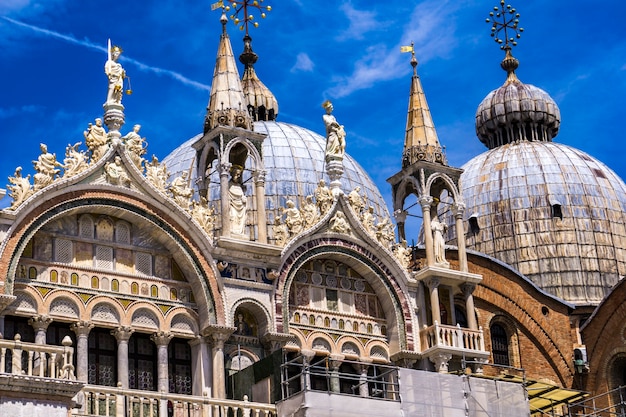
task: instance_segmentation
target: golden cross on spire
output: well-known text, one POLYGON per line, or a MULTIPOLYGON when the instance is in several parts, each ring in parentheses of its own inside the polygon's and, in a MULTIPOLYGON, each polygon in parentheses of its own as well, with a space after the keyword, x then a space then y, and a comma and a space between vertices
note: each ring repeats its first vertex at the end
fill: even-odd
POLYGON ((486 19, 486 23, 492 23, 491 31, 491 35, 497 43, 501 45, 500 49, 509 49, 513 46, 517 45, 516 39, 520 39, 521 33, 525 29, 518 27, 520 14, 510 5, 505 5, 505 0, 500 0, 500 6, 495 6, 493 11, 489 13, 490 17, 486 19), (503 32, 503 38, 500 37, 501 32, 503 32))
POLYGON ((272 10, 272 6, 265 6, 261 4, 265 1, 263 0, 234 0, 228 1, 221 0, 211 5, 212 11, 220 7, 226 12, 233 10, 233 14, 229 16, 242 32, 245 28, 245 34, 248 35, 248 27, 250 23, 254 27, 258 27, 259 25, 252 13, 256 8, 260 13, 260 17, 265 19, 266 15, 265 11, 269 12, 272 10), (243 18, 239 17, 239 12, 243 12, 243 18))

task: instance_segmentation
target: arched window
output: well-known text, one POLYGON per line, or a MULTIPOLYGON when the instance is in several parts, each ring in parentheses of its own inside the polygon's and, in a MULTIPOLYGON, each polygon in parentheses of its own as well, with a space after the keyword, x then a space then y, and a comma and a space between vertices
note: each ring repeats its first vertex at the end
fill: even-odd
POLYGON ((497 323, 492 325, 490 329, 492 349, 493 363, 496 364, 510 366, 509 351, 509 340, 505 330, 503 326, 497 323))

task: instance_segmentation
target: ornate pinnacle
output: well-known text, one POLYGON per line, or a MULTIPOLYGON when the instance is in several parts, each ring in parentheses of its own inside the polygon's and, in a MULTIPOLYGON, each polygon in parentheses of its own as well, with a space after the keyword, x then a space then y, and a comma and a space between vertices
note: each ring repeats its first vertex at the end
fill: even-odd
POLYGON ((510 5, 505 5, 505 0, 500 0, 500 6, 495 6, 493 11, 489 13, 489 16, 486 20, 487 23, 492 23, 491 32, 491 37, 493 37, 496 43, 500 44, 500 49, 511 49, 511 47, 517 45, 516 39, 519 39, 524 29, 520 27, 518 27, 520 14, 510 5), (501 32, 503 32, 503 37, 501 37, 501 32))
POLYGON ((264 0, 232 0, 228 1, 220 0, 212 5, 212 10, 214 10, 221 7, 225 13, 226 12, 233 10, 233 13, 228 17, 243 31, 245 28, 245 35, 248 36, 248 28, 250 23, 254 27, 258 27, 259 23, 255 21, 255 17, 250 9, 257 9, 260 13, 260 18, 266 18, 266 12, 270 12, 273 8, 270 6, 266 6, 262 5, 264 0), (243 17, 239 18, 239 13, 243 11, 243 17))

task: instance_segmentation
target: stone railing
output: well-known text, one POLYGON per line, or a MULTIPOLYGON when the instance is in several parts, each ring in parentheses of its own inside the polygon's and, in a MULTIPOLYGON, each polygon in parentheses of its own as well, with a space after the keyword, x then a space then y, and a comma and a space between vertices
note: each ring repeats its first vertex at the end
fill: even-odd
POLYGON ((69 336, 65 337, 62 342, 63 346, 58 346, 21 342, 21 336, 16 334, 14 340, 10 340, 0 339, 0 373, 8 373, 18 375, 45 377, 70 380, 75 380, 73 361, 73 356, 74 348, 71 346, 72 342, 69 336))
POLYGON ((453 326, 449 325, 441 325, 436 322, 432 326, 422 329, 420 333, 422 345, 422 351, 434 348, 451 348, 468 351, 485 351, 485 347, 482 327, 477 330, 473 330, 465 328, 461 328, 460 325, 453 326))
POLYGON ((382 319, 365 318, 357 315, 341 313, 333 314, 327 311, 308 308, 299 307, 294 311, 290 313, 291 318, 289 322, 303 326, 310 326, 317 329, 322 328, 333 329, 365 335, 382 337, 386 336, 386 321, 382 319))
POLYGON ((129 417, 235 417, 276 417, 276 407, 272 404, 250 402, 245 395, 243 400, 235 400, 217 399, 204 396, 193 396, 152 392, 100 386, 87 385, 82 389, 83 401, 83 406, 81 410, 73 413, 74 417, 84 416, 129 417))

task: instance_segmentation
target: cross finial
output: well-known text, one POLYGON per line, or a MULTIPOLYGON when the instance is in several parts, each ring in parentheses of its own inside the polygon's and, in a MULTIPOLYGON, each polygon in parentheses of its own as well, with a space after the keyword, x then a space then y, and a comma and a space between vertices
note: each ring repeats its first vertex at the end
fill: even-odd
POLYGON ((510 50, 512 46, 516 46, 517 42, 516 39, 519 39, 524 29, 518 26, 520 14, 510 5, 505 5, 505 0, 500 0, 500 6, 495 6, 493 11, 489 12, 489 16, 486 20, 487 23, 492 23, 491 32, 491 37, 493 37, 496 43, 500 44, 500 48, 510 50))
POLYGON ((254 8, 260 12, 260 18, 266 18, 266 13, 271 11, 273 7, 262 5, 265 0, 220 0, 212 5, 212 11, 218 8, 222 8, 224 12, 228 12, 232 10, 233 12, 229 17, 239 28, 240 30, 245 31, 245 35, 248 35, 249 24, 255 27, 259 27, 259 22, 255 21, 255 17, 252 13, 254 8), (239 17, 239 12, 243 12, 243 18, 239 17))

